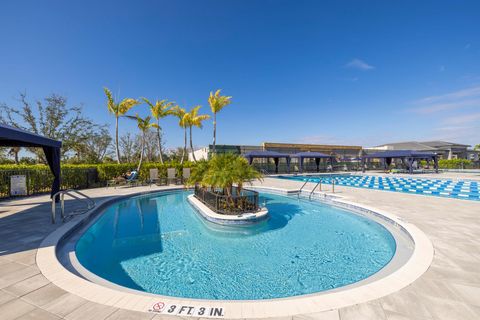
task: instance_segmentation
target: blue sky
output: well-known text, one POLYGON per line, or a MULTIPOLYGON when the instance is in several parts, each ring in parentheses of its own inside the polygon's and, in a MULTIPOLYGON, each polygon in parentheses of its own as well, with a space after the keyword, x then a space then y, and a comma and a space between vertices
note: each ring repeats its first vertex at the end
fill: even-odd
MULTIPOLYGON (((113 124, 114 120, 107 112, 102 87, 107 86, 119 97, 168 98, 187 108, 201 103, 203 112, 209 113, 207 99, 210 91, 222 87, 224 93, 233 96, 233 103, 218 115, 218 144, 259 144, 263 141, 360 145, 369 146, 394 141, 443 139, 472 144, 480 143, 480 1, 232 1, 3 1, 0 5, 0 101, 15 105, 18 92, 25 91, 31 99, 41 98, 51 93, 65 94, 73 104, 83 103, 86 114, 99 122, 113 124)), ((182 145, 182 133, 173 118, 163 122, 167 146, 182 145)), ((205 145, 211 142, 212 126, 209 122, 202 130, 194 130, 195 145, 205 145)), ((134 122, 122 120, 122 132, 135 130, 134 122)), ((147 106, 139 106, 132 111, 144 115, 148 113, 147 106)))

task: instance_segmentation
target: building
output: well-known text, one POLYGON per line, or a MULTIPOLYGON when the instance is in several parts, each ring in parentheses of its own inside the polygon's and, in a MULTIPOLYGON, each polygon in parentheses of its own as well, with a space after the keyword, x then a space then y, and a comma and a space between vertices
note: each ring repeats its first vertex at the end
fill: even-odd
MULTIPOLYGON (((356 158, 362 155, 362 146, 356 146, 332 145, 308 144, 281 143, 264 142, 261 146, 235 145, 216 145, 216 153, 232 153, 244 155, 252 151, 266 150, 289 154, 295 154, 295 153, 308 151, 313 152, 319 152, 335 156, 340 159, 349 158, 356 158)), ((195 150, 195 157, 197 160, 202 159, 208 159, 212 152, 214 146, 211 145, 195 150)), ((193 156, 191 152, 189 152, 189 160, 193 160, 193 156)))
POLYGON ((480 151, 477 151, 470 149, 470 145, 441 141, 426 141, 422 142, 412 141, 405 142, 389 143, 365 149, 366 154, 367 153, 375 152, 385 150, 404 150, 425 151, 429 151, 437 153, 441 159, 467 159, 475 161, 479 161, 479 155, 480 151))

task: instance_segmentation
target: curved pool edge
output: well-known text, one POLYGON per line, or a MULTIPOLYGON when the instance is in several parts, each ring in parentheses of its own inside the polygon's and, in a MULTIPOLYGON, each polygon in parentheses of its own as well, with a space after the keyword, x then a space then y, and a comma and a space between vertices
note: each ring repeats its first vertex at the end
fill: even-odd
MULTIPOLYGON (((159 306, 159 302, 163 303, 164 307, 160 313, 170 315, 166 312, 172 304, 179 307, 176 311, 180 310, 181 306, 192 307, 196 309, 203 308, 210 310, 221 310, 221 314, 205 314, 200 317, 251 318, 263 318, 322 312, 374 300, 395 292, 409 285, 421 276, 429 267, 433 259, 433 245, 426 235, 414 225, 407 222, 400 218, 378 209, 348 201, 339 196, 321 195, 329 200, 334 205, 368 211, 379 215, 402 229, 413 240, 415 247, 409 260, 391 274, 356 287, 292 297, 264 300, 205 300, 178 298, 151 294, 147 295, 130 291, 107 287, 87 280, 70 272, 62 265, 57 256, 57 245, 74 231, 87 223, 93 217, 109 205, 124 198, 152 193, 177 191, 182 188, 170 188, 156 191, 135 193, 125 196, 117 196, 108 199, 82 217, 78 217, 64 224, 45 238, 42 242, 37 252, 37 265, 44 276, 55 285, 66 291, 91 301, 109 306, 141 312, 152 312, 155 305, 159 306)), ((290 190, 275 188, 269 190, 287 194, 290 190)), ((178 316, 190 316, 184 312, 178 316)), ((258 188, 264 190, 267 188, 258 188)))

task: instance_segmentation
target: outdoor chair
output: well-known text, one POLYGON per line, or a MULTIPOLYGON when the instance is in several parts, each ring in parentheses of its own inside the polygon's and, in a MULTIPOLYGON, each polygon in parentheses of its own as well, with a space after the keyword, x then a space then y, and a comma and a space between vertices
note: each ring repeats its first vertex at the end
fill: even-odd
POLYGON ((190 177, 191 169, 189 168, 183 168, 182 181, 184 185, 188 180, 190 177))
POLYGON ((133 170, 129 178, 127 179, 118 180, 116 179, 109 180, 107 183, 107 188, 111 186, 114 186, 115 189, 118 186, 125 186, 123 185, 129 186, 133 186, 138 185, 139 180, 138 179, 138 172, 133 170))
POLYGON ((132 172, 129 178, 125 180, 127 186, 131 187, 136 186, 138 186, 139 182, 139 175, 137 171, 132 171, 132 172))
POLYGON ((158 173, 158 168, 151 168, 149 171, 149 178, 147 182, 148 182, 150 186, 154 183, 158 184, 159 180, 158 173))
POLYGON ((174 168, 168 168, 167 171, 167 184, 171 184, 172 183, 177 184, 181 184, 181 178, 178 178, 176 174, 176 169, 174 168))

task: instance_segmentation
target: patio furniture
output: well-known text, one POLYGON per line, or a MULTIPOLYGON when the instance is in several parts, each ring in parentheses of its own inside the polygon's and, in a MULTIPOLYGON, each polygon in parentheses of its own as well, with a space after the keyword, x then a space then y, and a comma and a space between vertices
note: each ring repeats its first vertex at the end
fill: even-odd
POLYGON ((185 183, 190 177, 191 169, 189 168, 183 168, 182 181, 184 185, 185 183))
POLYGON ((167 171, 167 184, 171 184, 172 182, 177 185, 180 184, 182 179, 178 177, 177 178, 176 172, 176 168, 168 168, 167 171))
POLYGON ((158 168, 151 168, 149 171, 149 177, 148 182, 151 187, 152 183, 158 183, 159 181, 158 172, 158 168))
POLYGON ((118 186, 122 186, 124 185, 132 187, 133 186, 137 186, 139 182, 138 176, 139 176, 137 171, 132 171, 130 176, 126 179, 119 180, 117 179, 113 179, 108 181, 107 184, 107 188, 111 186, 114 186, 115 189, 118 186))

